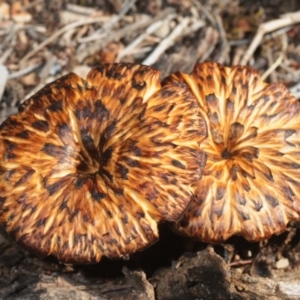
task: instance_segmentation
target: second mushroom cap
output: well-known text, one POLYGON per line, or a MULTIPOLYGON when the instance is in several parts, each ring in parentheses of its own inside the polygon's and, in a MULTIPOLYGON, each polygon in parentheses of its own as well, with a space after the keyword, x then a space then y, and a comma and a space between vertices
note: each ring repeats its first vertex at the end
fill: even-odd
POLYGON ((165 80, 168 84, 186 83, 199 103, 199 108, 194 108, 194 115, 200 113, 204 116, 208 129, 208 138, 199 146, 199 150, 204 151, 207 156, 207 162, 204 169, 202 178, 195 186, 194 200, 182 219, 172 227, 177 232, 207 242, 221 242, 235 234, 239 234, 252 241, 264 239, 281 232, 286 229, 287 222, 300 219, 300 105, 297 99, 281 84, 268 84, 262 81, 258 72, 251 68, 239 66, 228 68, 216 63, 203 63, 196 66, 191 74, 175 73, 165 80))

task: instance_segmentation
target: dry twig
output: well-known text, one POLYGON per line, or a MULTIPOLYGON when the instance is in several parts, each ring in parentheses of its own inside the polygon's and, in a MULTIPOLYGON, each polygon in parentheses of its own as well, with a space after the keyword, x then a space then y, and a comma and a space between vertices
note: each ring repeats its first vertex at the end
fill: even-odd
POLYGON ((105 45, 113 41, 118 41, 129 34, 133 34, 136 30, 140 30, 150 25, 174 12, 174 8, 167 8, 161 12, 154 18, 149 18, 144 15, 133 23, 123 27, 116 31, 112 32, 104 38, 100 39, 93 43, 88 45, 84 49, 80 47, 78 48, 76 57, 77 57, 78 62, 82 62, 84 59, 98 51, 105 45))
POLYGON ((217 61, 218 62, 222 64, 228 59, 228 57, 230 50, 230 46, 227 39, 225 30, 223 24, 223 22, 219 14, 218 13, 215 17, 218 29, 219 29, 220 36, 222 43, 220 53, 218 58, 217 61))
POLYGON ((274 20, 264 23, 260 25, 256 34, 249 47, 245 53, 241 61, 241 65, 246 65, 249 61, 255 51, 260 44, 263 37, 266 33, 269 33, 284 27, 300 22, 300 11, 293 13, 291 13, 284 15, 279 19, 274 20))
POLYGON ((21 65, 27 60, 39 51, 49 44, 54 41, 60 36, 64 33, 74 28, 89 24, 97 23, 101 23, 103 20, 103 16, 98 16, 96 17, 91 17, 87 19, 86 16, 84 19, 68 24, 56 32, 40 44, 21 59, 20 64, 21 65))
POLYGON ((94 34, 89 36, 85 38, 80 39, 79 43, 85 43, 97 40, 100 38, 104 38, 102 37, 105 36, 111 33, 111 31, 113 28, 126 14, 134 5, 136 1, 137 0, 132 0, 128 1, 124 6, 124 7, 118 15, 115 15, 111 18, 109 22, 105 23, 101 29, 97 30, 94 34))
POLYGON ((188 26, 191 21, 191 17, 185 17, 180 21, 169 35, 161 41, 151 54, 141 63, 148 65, 153 65, 158 59, 167 49, 173 45, 176 39, 197 30, 206 24, 202 21, 197 20, 197 26, 191 26, 195 24, 192 23, 192 25, 188 26))
POLYGON ((41 66, 41 63, 35 63, 37 64, 30 65, 13 73, 10 73, 8 76, 9 79, 15 79, 19 77, 21 77, 28 74, 32 72, 41 66))
POLYGON ((8 77, 8 73, 7 69, 4 65, 0 64, 0 99, 2 99, 2 97, 6 84, 8 77))
MULTIPOLYGON (((274 74, 275 74, 275 69, 280 65, 283 60, 285 56, 285 52, 287 48, 288 44, 287 34, 283 34, 282 37, 282 48, 281 52, 275 62, 271 63, 269 68, 263 73, 262 78, 264 81, 269 75, 274 74)), ((272 82, 276 82, 277 81, 277 77, 273 77, 272 80, 272 82)))
POLYGON ((145 31, 134 40, 125 48, 119 54, 116 60, 118 62, 124 57, 130 53, 132 53, 137 46, 143 42, 143 40, 164 25, 164 24, 169 22, 176 17, 176 14, 170 14, 165 17, 167 18, 163 18, 153 23, 149 26, 147 27, 145 31))

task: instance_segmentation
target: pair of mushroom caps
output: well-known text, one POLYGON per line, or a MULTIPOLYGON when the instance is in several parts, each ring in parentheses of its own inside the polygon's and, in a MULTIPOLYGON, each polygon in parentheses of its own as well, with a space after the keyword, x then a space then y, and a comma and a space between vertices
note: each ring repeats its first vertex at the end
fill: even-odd
POLYGON ((90 263, 97 262, 104 256, 111 258, 123 257, 149 246, 158 239, 158 222, 168 221, 176 232, 210 243, 222 242, 235 233, 249 240, 258 240, 283 231, 289 221, 300 218, 300 105, 282 84, 265 84, 254 69, 239 66, 228 68, 215 63, 197 64, 191 74, 175 73, 160 82, 160 72, 148 66, 125 64, 104 64, 92 69, 85 81, 72 72, 50 84, 19 106, 19 113, 8 118, 0 127, 0 222, 5 231, 21 245, 40 256, 55 255, 62 262, 90 263))

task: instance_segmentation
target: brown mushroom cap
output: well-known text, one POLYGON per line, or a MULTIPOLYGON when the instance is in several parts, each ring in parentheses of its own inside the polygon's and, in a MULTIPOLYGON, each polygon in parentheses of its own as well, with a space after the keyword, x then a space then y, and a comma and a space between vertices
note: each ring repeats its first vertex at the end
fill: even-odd
POLYGON ((112 258, 118 258, 149 246, 158 239, 157 223, 161 220, 177 221, 190 203, 192 192, 191 183, 199 181, 205 158, 203 152, 197 150, 199 144, 207 134, 204 120, 200 113, 195 114, 191 108, 198 105, 185 83, 160 86, 159 72, 149 67, 126 64, 101 65, 90 72, 86 81, 72 73, 63 77, 48 85, 20 106, 18 115, 10 116, 0 127, 0 221, 6 230, 21 245, 39 255, 56 255, 60 261, 82 263, 98 262, 103 255, 112 258))
POLYGON ((178 73, 169 77, 165 82, 184 82, 188 84, 192 92, 199 102, 200 108, 195 110, 195 114, 201 112, 205 118, 208 128, 208 137, 198 148, 206 153, 207 161, 202 178, 196 185, 194 198, 191 205, 180 222, 174 225, 174 229, 178 232, 206 242, 221 242, 235 234, 239 234, 252 241, 260 240, 283 231, 289 221, 300 219, 300 104, 282 84, 267 84, 262 81, 258 72, 248 67, 237 66, 230 68, 222 66, 216 63, 204 63, 196 66, 194 70, 190 75, 178 73))

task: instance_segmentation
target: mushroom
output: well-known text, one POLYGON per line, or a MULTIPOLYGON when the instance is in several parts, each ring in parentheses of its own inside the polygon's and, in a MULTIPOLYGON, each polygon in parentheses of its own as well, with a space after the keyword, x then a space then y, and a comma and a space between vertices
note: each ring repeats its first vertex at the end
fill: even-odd
POLYGON ((297 99, 281 84, 268 84, 262 81, 258 72, 251 68, 242 66, 226 67, 216 63, 209 62, 196 65, 191 74, 176 73, 166 79, 165 84, 186 83, 198 101, 199 107, 194 109, 195 114, 201 113, 204 117, 208 128, 208 136, 198 148, 207 154, 207 160, 202 177, 194 187, 194 196, 191 204, 181 220, 173 225, 174 230, 179 233, 203 241, 211 243, 223 242, 233 235, 240 235, 251 241, 261 240, 282 232, 290 221, 300 220, 300 105, 297 99))
POLYGON ((192 199, 192 184, 200 179, 205 162, 205 154, 197 147, 207 135, 207 129, 202 114, 196 111, 198 104, 185 83, 174 83, 161 86, 159 79, 160 73, 151 67, 127 64, 103 64, 91 70, 85 81, 72 72, 50 84, 19 106, 19 113, 8 118, 0 127, 0 222, 4 230, 21 245, 35 254, 43 256, 54 255, 62 262, 83 263, 96 263, 104 256, 111 258, 125 257, 154 243, 158 238, 158 221, 178 221, 192 199))

